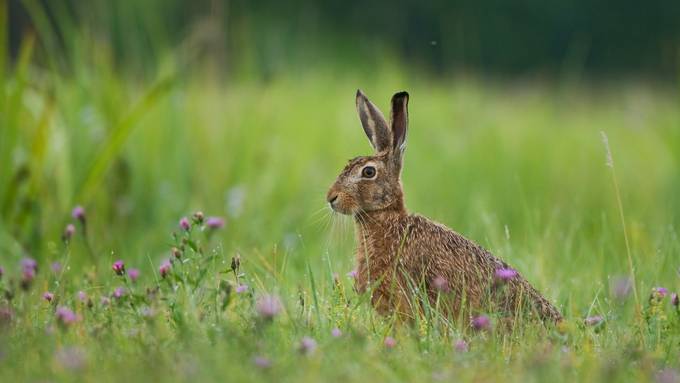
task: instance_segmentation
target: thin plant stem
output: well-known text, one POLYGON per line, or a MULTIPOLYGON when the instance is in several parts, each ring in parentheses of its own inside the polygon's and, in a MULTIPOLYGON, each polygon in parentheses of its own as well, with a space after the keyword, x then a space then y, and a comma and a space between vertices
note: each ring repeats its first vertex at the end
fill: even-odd
POLYGON ((643 333, 644 325, 641 306, 636 284, 635 272, 625 219, 624 211, 616 174, 613 158, 606 133, 601 131, 602 138, 606 151, 607 157, 606 164, 611 170, 612 180, 616 196, 617 206, 622 227, 627 257, 629 272, 632 284, 632 288, 635 302, 636 315, 639 323, 640 339, 642 345, 644 346, 645 342, 643 333))

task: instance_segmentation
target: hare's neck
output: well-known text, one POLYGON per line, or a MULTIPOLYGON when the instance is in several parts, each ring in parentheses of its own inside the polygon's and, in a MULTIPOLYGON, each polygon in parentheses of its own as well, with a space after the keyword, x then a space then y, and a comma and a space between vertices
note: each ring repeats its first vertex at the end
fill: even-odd
POLYGON ((361 213, 355 216, 355 223, 357 235, 357 239, 361 242, 369 240, 372 238, 388 238, 390 237, 385 235, 398 226, 402 219, 407 216, 407 213, 403 206, 399 209, 386 209, 361 213))

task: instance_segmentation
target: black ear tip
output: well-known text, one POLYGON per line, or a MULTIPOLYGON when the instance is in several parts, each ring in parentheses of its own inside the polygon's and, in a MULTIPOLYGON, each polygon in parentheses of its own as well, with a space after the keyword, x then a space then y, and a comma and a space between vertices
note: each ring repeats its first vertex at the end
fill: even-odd
POLYGON ((361 97, 365 98, 366 97, 364 93, 363 93, 361 89, 357 89, 356 95, 357 99, 359 97, 361 97))
POLYGON ((408 92, 404 91, 400 91, 402 92, 395 93, 393 97, 393 100, 399 100, 404 99, 408 100, 409 99, 409 95, 408 92))

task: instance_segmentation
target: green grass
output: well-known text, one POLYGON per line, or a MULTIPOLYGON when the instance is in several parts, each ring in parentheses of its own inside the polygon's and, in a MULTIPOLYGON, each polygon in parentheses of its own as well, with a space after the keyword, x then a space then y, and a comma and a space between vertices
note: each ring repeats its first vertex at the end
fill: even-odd
POLYGON ((266 82, 221 77, 201 68, 179 68, 171 58, 161 64, 157 76, 135 78, 121 73, 103 51, 93 53, 70 72, 34 65, 31 40, 26 40, 18 60, 3 74, 0 140, 0 264, 6 269, 0 285, 15 296, 0 298, 0 306, 12 306, 13 324, 0 331, 0 381, 219 381, 409 381, 434 380, 485 381, 651 381, 662 368, 679 368, 680 319, 666 297, 660 306, 650 306, 648 296, 655 285, 678 291, 680 199, 680 99, 677 92, 631 82, 590 88, 576 84, 492 83, 469 77, 436 79, 389 64, 375 70, 338 72, 319 69, 281 74, 266 82), (385 111, 391 93, 406 88, 411 94, 410 127, 403 178, 408 208, 444 223, 507 260, 562 309, 568 322, 561 333, 528 326, 517 333, 473 334, 462 323, 446 327, 432 318, 414 325, 399 325, 377 315, 363 297, 357 296, 346 273, 353 268, 351 220, 329 215, 324 204, 325 192, 348 158, 371 152, 354 110, 354 93, 359 86, 385 111), (158 263, 169 256, 179 218, 198 210, 227 218, 227 226, 202 242, 203 255, 194 258, 173 288, 158 276, 158 263), (601 132, 609 136, 639 294, 645 316, 640 333, 632 296, 622 303, 613 299, 610 279, 630 273, 618 202, 601 132), (109 267, 118 258, 142 271, 132 299, 106 308, 98 301, 123 283, 109 267), (250 294, 235 295, 222 311, 220 281, 234 281, 228 270, 232 256, 239 253, 250 294), (286 309, 271 323, 259 321, 252 305, 265 292, 280 295, 286 309), (87 210, 87 243, 79 230, 68 248, 59 239, 76 203, 87 210), (29 292, 18 289, 21 257, 37 258, 41 269, 29 292), (55 323, 55 306, 68 305, 83 319, 64 331, 55 323), (303 336, 312 336, 319 344, 313 355, 301 356, 296 347, 303 336), (62 361, 66 349, 82 355, 82 367, 70 370, 62 361), (603 315, 605 324, 594 328, 582 325, 585 316, 603 315), (95 303, 91 310, 77 300, 76 291, 85 290, 95 303), (255 368, 252 358, 265 355, 273 363, 270 369, 255 368), (452 345, 460 338, 469 341, 470 352, 456 352, 452 345), (64 273, 53 276, 48 267, 54 260, 64 263, 64 273), (58 303, 47 304, 41 296, 45 290, 55 292, 58 303), (394 350, 382 345, 385 335, 398 339, 394 350), (160 287, 155 299, 147 298, 145 287, 160 287), (345 333, 338 340, 329 334, 335 326, 345 333), (145 306, 155 311, 151 319, 140 314, 145 306))

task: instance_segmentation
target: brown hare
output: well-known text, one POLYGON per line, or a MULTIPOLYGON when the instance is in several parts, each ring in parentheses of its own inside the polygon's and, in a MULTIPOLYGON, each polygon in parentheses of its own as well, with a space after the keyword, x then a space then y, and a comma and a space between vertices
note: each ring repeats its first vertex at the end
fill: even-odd
POLYGON ((359 90, 356 96, 356 107, 364 130, 375 150, 374 155, 357 157, 349 161, 327 193, 327 200, 333 211, 354 216, 357 242, 355 287, 360 294, 370 290, 372 304, 380 314, 395 313, 411 319, 422 310, 423 299, 418 300, 416 291, 424 292, 431 304, 438 300, 443 311, 454 319, 492 310, 510 321, 522 312, 549 322, 559 322, 562 318, 560 312, 518 273, 480 246, 446 227, 421 216, 407 212, 400 178, 408 126, 408 92, 396 93, 392 98, 389 124, 377 107, 359 90), (445 304, 441 305, 443 296, 445 304))

